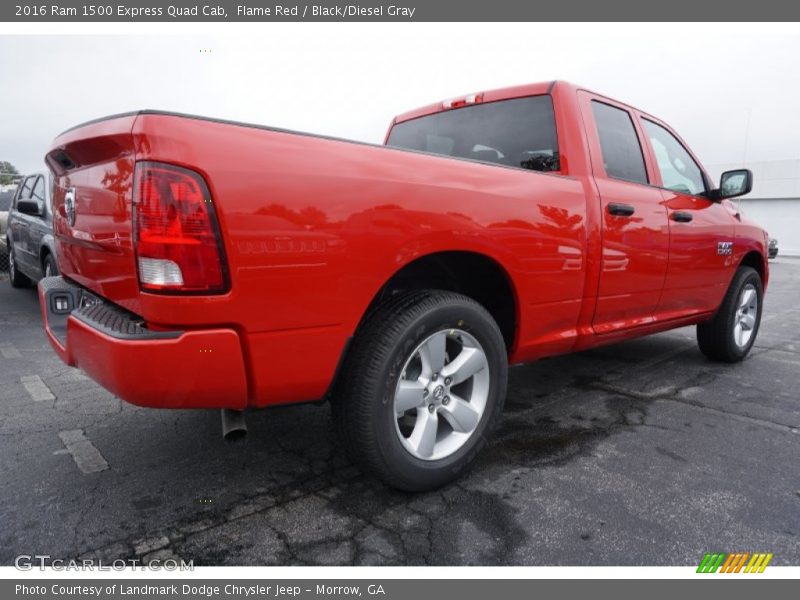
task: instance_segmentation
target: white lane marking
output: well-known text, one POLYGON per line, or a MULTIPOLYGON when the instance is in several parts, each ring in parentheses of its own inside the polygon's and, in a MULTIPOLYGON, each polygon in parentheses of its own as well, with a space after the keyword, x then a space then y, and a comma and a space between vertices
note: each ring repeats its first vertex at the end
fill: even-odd
POLYGON ((67 450, 72 456, 79 469, 85 474, 93 473, 105 470, 110 467, 100 452, 85 436, 83 430, 78 429, 59 432, 59 436, 64 444, 67 450))
POLYGON ((0 353, 4 359, 22 358, 22 356, 15 346, 11 343, 4 343, 0 345, 0 353))
POLYGON ((138 555, 143 555, 167 547, 170 543, 169 537, 164 536, 157 536, 159 537, 148 538, 134 542, 134 553, 138 555))
POLYGON ((89 381, 89 379, 80 369, 74 368, 69 368, 63 378, 67 381, 74 382, 78 382, 89 381))
POLYGON ((38 375, 29 375, 20 377, 21 382, 26 389, 33 400, 37 402, 55 400, 55 397, 49 388, 38 375))

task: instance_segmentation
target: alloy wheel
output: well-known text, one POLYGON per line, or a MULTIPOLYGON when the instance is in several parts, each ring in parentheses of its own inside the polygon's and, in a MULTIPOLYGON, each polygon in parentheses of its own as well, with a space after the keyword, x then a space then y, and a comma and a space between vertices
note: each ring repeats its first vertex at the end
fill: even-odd
POLYGON ((397 384, 394 396, 394 411, 396 419, 396 431, 404 448, 416 458, 428 461, 445 459, 463 446, 476 430, 486 408, 490 386, 490 372, 486 354, 480 343, 470 333, 457 329, 449 329, 433 333, 415 348, 406 361, 397 384))
POLYGON ((758 294, 754 284, 748 283, 742 290, 739 296, 734 322, 734 342, 741 348, 746 347, 751 339, 756 325, 758 313, 758 294))

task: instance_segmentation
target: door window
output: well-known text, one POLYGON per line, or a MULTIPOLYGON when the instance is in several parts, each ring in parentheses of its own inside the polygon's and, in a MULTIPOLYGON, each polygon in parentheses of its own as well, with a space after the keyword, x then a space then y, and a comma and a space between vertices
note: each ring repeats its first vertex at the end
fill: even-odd
MULTIPOLYGON (((20 185, 20 191, 17 196, 16 200, 24 199, 30 199, 31 193, 35 178, 35 176, 30 176, 23 181, 20 185)), ((16 206, 16 201, 15 202, 15 208, 16 206)))
POLYGON ((637 183, 648 184, 648 179, 642 149, 630 115, 627 111, 612 106, 598 101, 592 101, 592 108, 596 124, 601 147, 605 172, 609 177, 637 183))
POLYGON ((668 130, 653 122, 645 119, 644 124, 646 133, 650 140, 661 176, 663 187, 668 189, 687 194, 696 195, 706 192, 706 188, 702 172, 691 156, 682 145, 668 130))
POLYGON ((38 177, 34 185, 32 193, 32 199, 42 202, 46 201, 45 200, 45 190, 44 181, 43 177, 38 177))

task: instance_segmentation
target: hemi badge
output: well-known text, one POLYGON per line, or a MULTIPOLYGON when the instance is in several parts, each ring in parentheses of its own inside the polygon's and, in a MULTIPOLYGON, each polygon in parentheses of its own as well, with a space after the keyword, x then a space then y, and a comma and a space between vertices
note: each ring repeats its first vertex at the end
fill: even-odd
POLYGON ((724 242, 718 242, 717 252, 719 256, 720 255, 725 256, 732 255, 733 251, 733 242, 729 241, 724 242))

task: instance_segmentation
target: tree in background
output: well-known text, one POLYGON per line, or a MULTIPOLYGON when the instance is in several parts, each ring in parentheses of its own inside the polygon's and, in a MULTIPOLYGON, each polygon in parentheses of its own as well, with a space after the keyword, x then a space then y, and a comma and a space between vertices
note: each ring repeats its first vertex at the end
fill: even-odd
POLYGON ((6 161, 0 161, 0 185, 6 185, 16 183, 20 177, 20 173, 14 165, 6 161))

